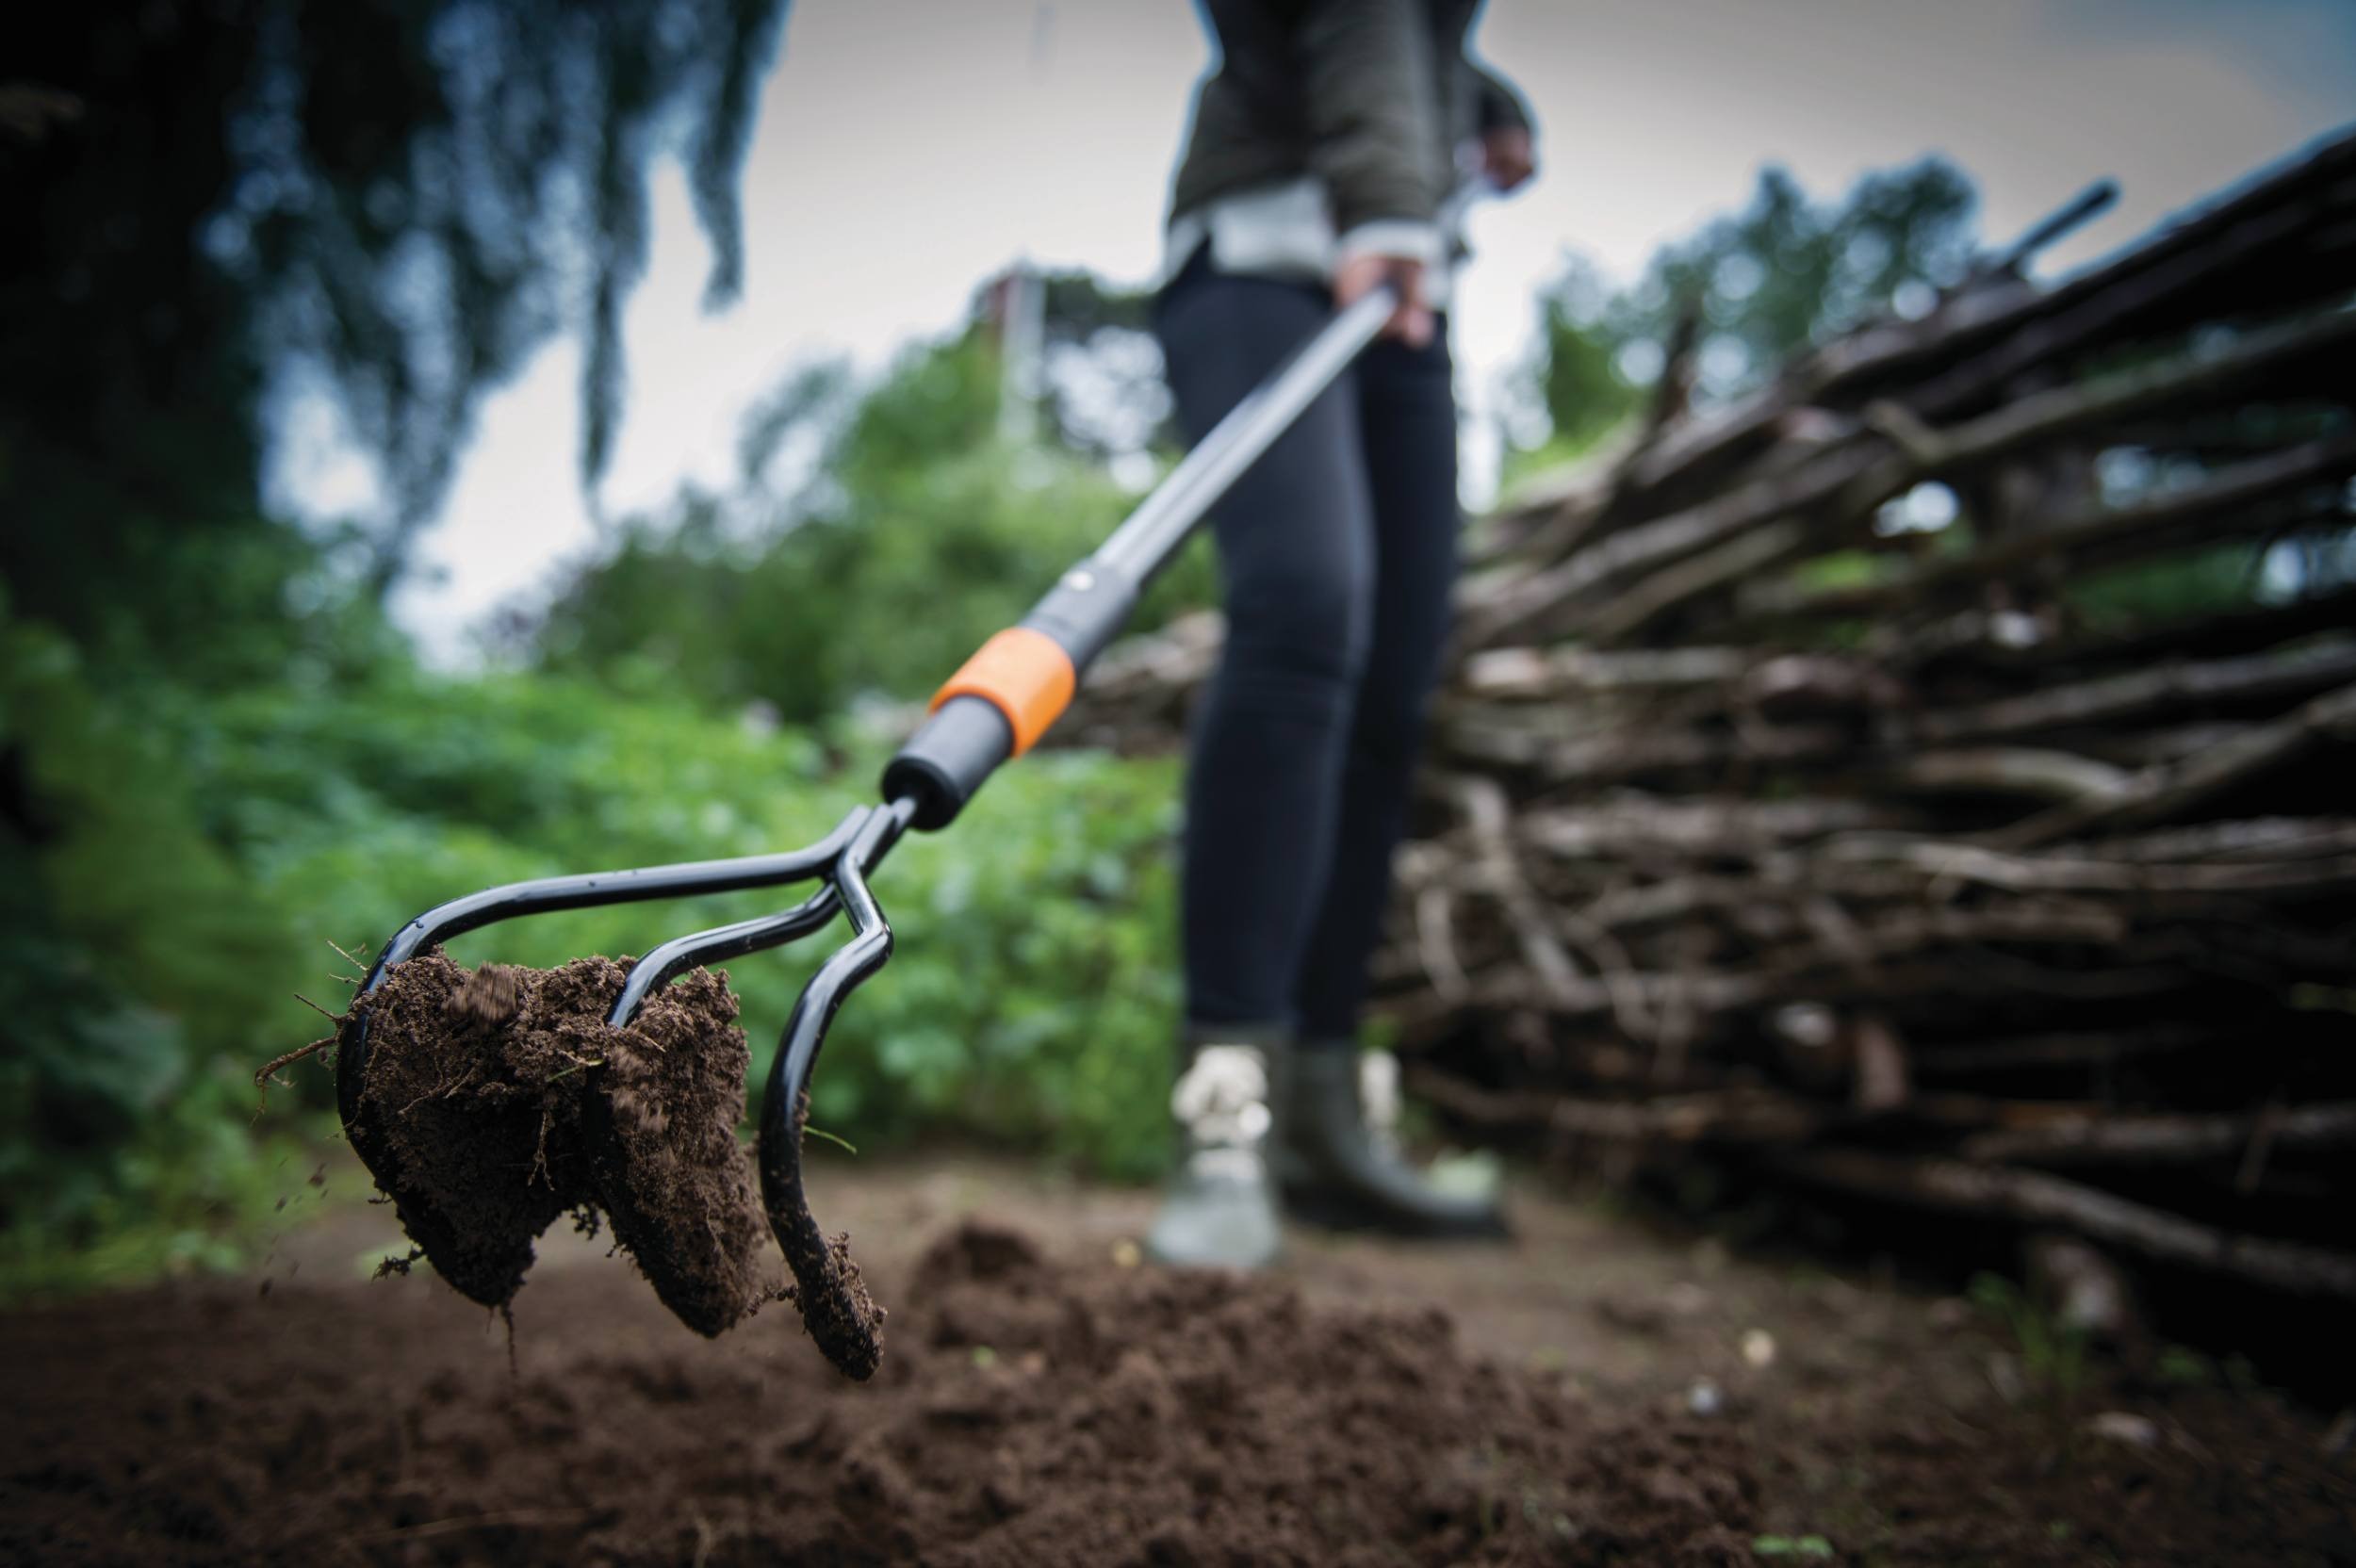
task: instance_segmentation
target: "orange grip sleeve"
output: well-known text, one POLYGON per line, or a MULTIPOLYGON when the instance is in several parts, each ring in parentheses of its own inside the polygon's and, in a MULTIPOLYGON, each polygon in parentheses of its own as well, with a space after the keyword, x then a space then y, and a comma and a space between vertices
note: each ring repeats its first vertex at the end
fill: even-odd
POLYGON ((1070 655, 1048 635, 1029 628, 1018 627, 995 633, 936 692, 929 708, 936 710, 955 696, 980 696, 998 708, 1013 730, 1013 756, 1023 755, 1067 708, 1076 686, 1076 672, 1070 655))

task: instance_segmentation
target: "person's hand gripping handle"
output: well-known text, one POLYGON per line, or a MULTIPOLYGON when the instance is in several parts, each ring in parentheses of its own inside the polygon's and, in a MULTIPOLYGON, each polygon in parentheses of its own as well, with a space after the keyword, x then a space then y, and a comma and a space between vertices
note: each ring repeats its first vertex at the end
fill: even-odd
POLYGON ((1336 309, 1345 309, 1379 287, 1389 286, 1398 302, 1382 334, 1419 349, 1431 343, 1436 322, 1425 296, 1423 261, 1411 257, 1363 252, 1345 255, 1337 265, 1332 287, 1336 309))
MULTIPOLYGON (((1375 289, 1388 286, 1399 302, 1382 334, 1417 349, 1428 345, 1436 324, 1426 288, 1427 265, 1420 257, 1365 251, 1345 254, 1338 262, 1332 286, 1335 308, 1344 310, 1375 289)), ((1534 142, 1527 128, 1500 126, 1486 132, 1466 168, 1470 178, 1444 203, 1439 222, 1444 232, 1452 230, 1481 188, 1504 194, 1525 184, 1535 172, 1534 142)))

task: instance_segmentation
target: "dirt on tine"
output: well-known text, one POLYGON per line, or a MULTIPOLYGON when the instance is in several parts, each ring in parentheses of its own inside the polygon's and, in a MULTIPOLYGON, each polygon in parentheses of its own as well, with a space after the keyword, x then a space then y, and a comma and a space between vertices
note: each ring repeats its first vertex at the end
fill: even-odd
POLYGON ((697 970, 657 992, 624 1030, 604 1021, 628 972, 626 964, 591 956, 548 972, 488 965, 471 973, 435 951, 401 964, 362 1005, 369 1038, 359 1114, 393 1168, 384 1183, 410 1234, 437 1272, 466 1297, 504 1309, 522 1286, 537 1237, 564 1214, 591 1228, 601 1215, 668 1308, 695 1331, 714 1336, 782 1293, 750 1159, 735 1134, 744 1115, 748 1051, 724 975, 697 970))

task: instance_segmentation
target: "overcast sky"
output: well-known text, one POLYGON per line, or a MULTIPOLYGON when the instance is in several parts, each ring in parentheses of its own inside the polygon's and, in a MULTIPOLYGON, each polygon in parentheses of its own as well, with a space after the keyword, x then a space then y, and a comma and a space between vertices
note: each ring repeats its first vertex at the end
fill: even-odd
MULTIPOLYGON (((1863 172, 1944 152, 1979 182, 1984 237, 2008 238, 2103 174, 2124 186, 2114 213, 2048 257, 2049 267, 2079 264, 2356 115, 2356 0, 1491 0, 1477 44, 1530 98, 1540 123, 1541 175, 1531 189, 1474 218, 1475 263, 1460 284, 1454 340, 1464 395, 1478 406, 1529 341, 1533 293, 1575 249, 1626 276, 1661 243, 1745 199, 1762 164, 1783 163, 1817 196, 1838 193, 1863 172)), ((656 174, 652 266, 628 307, 628 412, 601 493, 609 515, 661 503, 687 478, 728 478, 739 413, 792 367, 838 352, 876 367, 903 341, 954 325, 977 282, 1019 255, 1140 282, 1155 268, 1168 179, 1207 45, 1191 6, 1171 0, 794 0, 743 178, 748 257, 744 299, 718 317, 698 309, 708 258, 676 166, 656 174)), ((396 612, 438 659, 458 658, 467 625, 597 543, 577 480, 579 349, 558 342, 488 401, 447 508, 421 546, 431 575, 403 593, 396 612)), ((273 492, 314 512, 352 504, 360 482, 312 411, 282 441, 273 492)))

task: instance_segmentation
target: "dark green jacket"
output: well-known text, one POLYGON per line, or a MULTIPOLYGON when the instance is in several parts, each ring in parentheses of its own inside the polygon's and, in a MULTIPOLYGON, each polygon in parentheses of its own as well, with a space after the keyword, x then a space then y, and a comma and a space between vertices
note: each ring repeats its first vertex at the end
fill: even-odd
POLYGON ((1222 57, 1198 91, 1192 132, 1174 182, 1172 218, 1226 194, 1314 173, 1324 184, 1337 235, 1375 221, 1432 222, 1455 181, 1457 146, 1494 127, 1530 124, 1527 109, 1512 90, 1467 60, 1464 47, 1481 0, 1203 0, 1222 57))

